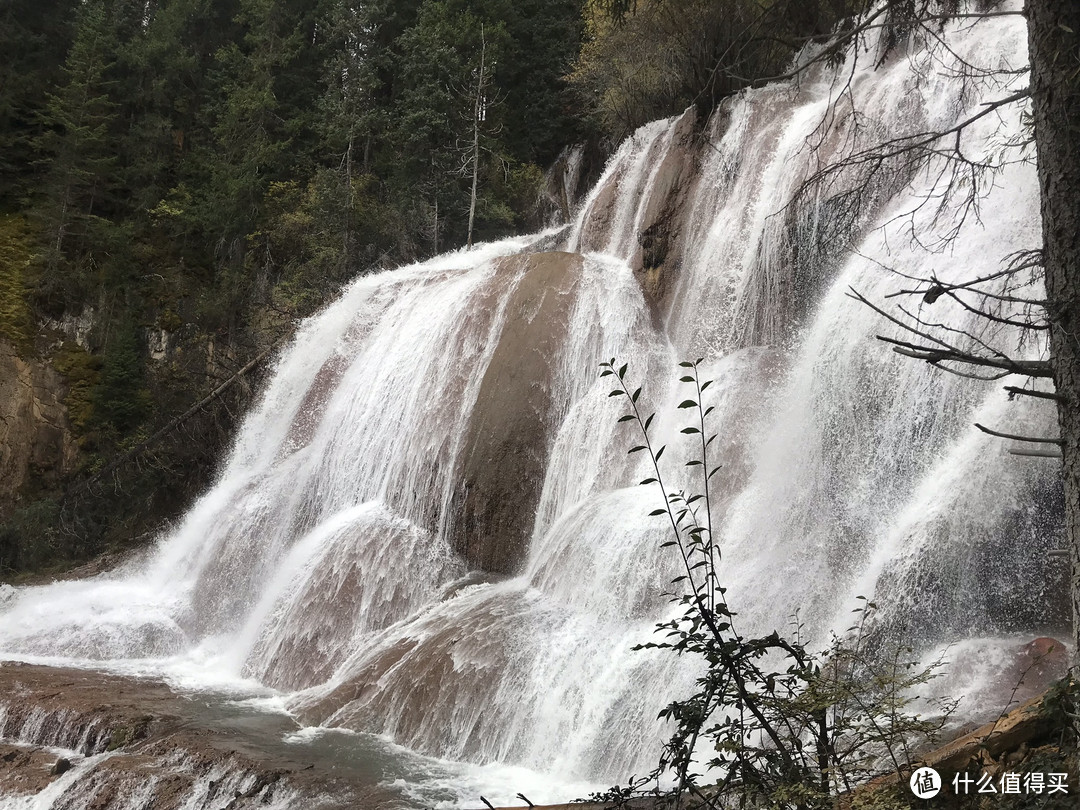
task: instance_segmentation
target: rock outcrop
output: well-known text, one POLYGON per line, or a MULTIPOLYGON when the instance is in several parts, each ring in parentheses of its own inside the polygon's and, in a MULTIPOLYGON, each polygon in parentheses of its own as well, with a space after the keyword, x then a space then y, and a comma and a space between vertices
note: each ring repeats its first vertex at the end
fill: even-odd
POLYGON ((637 236, 638 247, 630 261, 647 299, 656 307, 664 308, 674 280, 681 267, 682 236, 685 224, 685 208, 702 144, 697 132, 697 119, 692 108, 681 117, 673 134, 673 146, 664 157, 655 175, 651 193, 645 207, 637 236))
POLYGON ((393 797, 377 786, 378 776, 365 772, 363 762, 353 766, 314 755, 302 746, 267 745, 296 729, 295 723, 283 715, 251 713, 234 715, 215 710, 211 698, 191 699, 154 680, 127 678, 88 671, 8 663, 0 664, 0 696, 0 720, 0 798, 33 797, 50 788, 52 808, 94 810, 153 807, 157 810, 225 808, 229 809, 310 807, 322 810, 381 805, 393 797))
POLYGON ((567 330, 583 258, 571 253, 541 253, 508 257, 500 261, 497 273, 520 276, 506 311, 506 322, 482 382, 465 442, 466 451, 454 503, 460 504, 450 539, 454 547, 473 566, 492 573, 511 573, 523 557, 532 529, 545 470, 555 404, 553 381, 560 344, 567 330))
POLYGON ((21 357, 9 343, 0 339, 0 517, 9 511, 20 494, 31 483, 51 484, 72 470, 76 463, 77 448, 70 428, 64 399, 66 387, 63 377, 49 365, 21 357))
POLYGON ((643 187, 636 185, 644 180, 624 167, 611 173, 591 198, 581 230, 577 248, 581 253, 610 251, 627 235, 637 243, 626 258, 656 314, 663 312, 682 262, 686 205, 695 180, 695 173, 705 142, 700 136, 696 111, 691 107, 677 121, 669 139, 660 137, 649 145, 644 162, 649 168, 647 181, 643 187), (627 209, 627 200, 632 201, 632 210, 627 209))

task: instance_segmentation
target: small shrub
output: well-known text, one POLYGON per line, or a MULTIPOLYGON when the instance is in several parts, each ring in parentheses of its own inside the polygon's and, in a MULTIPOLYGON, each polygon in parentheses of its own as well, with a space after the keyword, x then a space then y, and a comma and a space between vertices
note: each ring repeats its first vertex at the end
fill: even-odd
POLYGON ((721 582, 721 555, 713 527, 711 481, 718 471, 708 452, 718 434, 709 432, 708 420, 714 409, 704 405, 704 393, 713 383, 700 377, 699 362, 681 364, 686 395, 677 407, 692 415, 680 432, 694 440, 695 450, 684 464, 698 480, 696 493, 670 486, 660 462, 667 448, 653 443, 655 413, 645 415, 639 408, 642 387, 632 389, 627 380, 628 366, 604 362, 601 377, 615 377, 616 385, 609 396, 624 398, 629 408, 619 421, 635 422, 642 439, 628 451, 649 456, 652 472, 639 484, 661 487, 666 505, 650 514, 665 521, 671 530, 666 543, 682 564, 671 600, 680 607, 676 617, 656 626, 662 640, 639 645, 693 657, 705 665, 694 695, 671 702, 659 715, 675 725, 655 771, 631 785, 594 798, 622 804, 639 795, 661 796, 661 785, 674 784, 669 796, 676 804, 685 798, 712 808, 745 807, 805 810, 834 807, 836 798, 883 771, 908 772, 915 753, 935 737, 954 707, 940 702, 929 719, 912 712, 913 691, 935 677, 941 663, 920 668, 908 647, 868 651, 863 635, 874 605, 861 596, 854 625, 820 654, 809 651, 802 641, 798 623, 793 639, 775 632, 762 636, 744 635, 721 582))
POLYGON ((15 572, 27 570, 39 570, 53 564, 64 556, 64 543, 59 531, 60 506, 54 499, 44 499, 16 509, 7 520, 0 522, 0 572, 15 572))

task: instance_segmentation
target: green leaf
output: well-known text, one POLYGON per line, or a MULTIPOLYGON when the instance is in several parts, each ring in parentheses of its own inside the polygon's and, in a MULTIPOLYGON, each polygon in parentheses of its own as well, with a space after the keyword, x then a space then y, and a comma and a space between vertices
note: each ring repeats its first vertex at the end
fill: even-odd
POLYGON ((645 445, 640 445, 631 448, 627 453, 630 454, 641 451, 647 449, 645 445))
POLYGON ((620 390, 614 390, 609 393, 609 397, 612 397, 621 395, 625 393, 624 391, 620 390))
POLYGON ((654 483, 657 483, 657 479, 652 477, 641 480, 638 485, 646 485, 654 483))
POLYGON ((618 375, 621 379, 624 375, 628 368, 628 364, 623 364, 618 371, 618 375))
POLYGON ((660 450, 656 453, 655 457, 655 461, 659 461, 666 448, 666 446, 664 446, 660 448, 660 450))
POLYGON ((632 402, 636 403, 642 391, 642 387, 638 387, 631 396, 632 402))
POLYGON ((608 370, 606 370, 599 375, 601 378, 612 375, 613 373, 612 371, 608 370))
POLYGON ((704 415, 706 417, 710 415, 715 409, 715 407, 714 406, 710 406, 705 410, 704 415))
POLYGON ((679 366, 685 368, 691 368, 695 367, 693 363, 687 361, 679 362, 679 366))
POLYGON ((696 434, 700 433, 700 429, 693 427, 686 427, 679 432, 686 434, 696 434))
POLYGON ((666 515, 668 510, 664 509, 657 509, 650 512, 649 514, 650 518, 652 516, 666 515))
POLYGON ((701 385, 700 390, 704 391, 707 388, 712 384, 712 380, 707 380, 701 385))
POLYGON ((655 416, 655 413, 649 415, 644 424, 644 428, 647 432, 655 416))
POLYGON ((694 382, 694 378, 691 376, 684 376, 680 378, 680 382, 689 383, 690 383, 694 382))
POLYGON ((619 423, 624 422, 632 420, 635 418, 634 414, 626 414, 617 420, 619 423))
POLYGON ((678 405, 678 408, 682 409, 696 407, 698 403, 693 400, 687 399, 678 405))

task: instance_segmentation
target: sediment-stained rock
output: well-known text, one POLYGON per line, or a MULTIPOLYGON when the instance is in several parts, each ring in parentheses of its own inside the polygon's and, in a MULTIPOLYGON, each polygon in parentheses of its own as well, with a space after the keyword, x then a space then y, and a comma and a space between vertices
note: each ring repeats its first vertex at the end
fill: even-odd
POLYGON ((37 746, 29 746, 0 743, 0 796, 30 796, 38 794, 48 786, 59 774, 55 773, 55 767, 59 759, 55 753, 37 746))
POLYGON ((663 309, 667 302, 667 297, 681 264, 680 253, 687 195, 701 147, 701 140, 697 136, 697 120, 693 110, 688 110, 680 119, 672 137, 672 145, 657 170, 650 195, 643 212, 637 236, 638 246, 630 263, 647 298, 654 307, 663 309))
POLYGON ((571 253, 543 253, 509 257, 500 261, 498 274, 521 274, 508 305, 505 325, 482 382, 465 442, 466 452, 454 502, 460 504, 451 536, 452 545, 470 564, 487 572, 511 573, 523 557, 531 533, 543 480, 555 405, 553 383, 559 348, 567 329, 583 258, 571 253))
POLYGON ((54 810, 117 810, 152 807, 156 810, 227 808, 231 810, 302 807, 323 810, 379 804, 389 798, 372 777, 341 773, 337 763, 325 763, 297 748, 299 758, 290 758, 278 744, 271 753, 262 737, 279 742, 283 734, 295 730, 296 724, 284 715, 256 715, 223 721, 209 709, 214 696, 179 694, 160 681, 78 670, 3 662, 0 667, 0 773, 0 797, 32 797, 49 788, 54 810), (249 727, 270 724, 257 739, 249 727))

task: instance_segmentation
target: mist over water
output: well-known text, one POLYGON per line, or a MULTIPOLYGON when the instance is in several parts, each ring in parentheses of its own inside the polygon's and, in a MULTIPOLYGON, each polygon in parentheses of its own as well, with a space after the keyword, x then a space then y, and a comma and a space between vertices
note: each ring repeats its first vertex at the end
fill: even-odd
MULTIPOLYGON (((301 725, 375 734, 440 765, 440 784, 485 785, 492 801, 507 801, 538 773, 534 802, 562 800, 653 768, 664 733, 656 711, 692 686, 694 667, 669 655, 631 651, 671 609, 663 590, 674 574, 661 523, 645 516, 664 501, 626 450, 634 437, 597 366, 614 356, 629 362, 681 474, 676 362, 701 357, 715 407, 718 533, 724 548, 723 580, 747 634, 786 627, 795 613, 815 640, 846 627, 857 594, 876 598, 884 631, 924 647, 1044 631, 1052 611, 1044 552, 1056 545, 1054 462, 1009 456, 1005 443, 976 431, 974 421, 1011 433, 1049 436, 1055 424, 1052 404, 1007 400, 1001 385, 962 379, 896 356, 873 337, 901 333, 847 293, 852 287, 876 303, 906 283, 893 272, 961 280, 996 268, 999 258, 1040 244, 1035 169, 1002 146, 1023 134, 1018 109, 989 117, 964 133, 968 157, 1005 155, 973 214, 940 197, 944 180, 934 162, 912 176, 870 179, 854 170, 789 206, 801 183, 824 165, 883 138, 951 125, 1016 87, 944 77, 941 53, 895 55, 875 71, 872 50, 855 64, 739 95, 703 124, 686 115, 647 125, 621 145, 567 233, 516 238, 355 280, 324 312, 306 321, 279 360, 258 406, 249 414, 216 483, 145 559, 95 579, 22 589, 0 616, 0 654, 8 658, 162 675, 186 689, 277 690, 301 725), (520 517, 487 547, 462 514, 485 484, 473 453, 477 447, 508 447, 537 472, 520 517), (673 205, 658 282, 641 236, 673 205), (514 381, 514 341, 543 346, 536 380, 514 381), (569 253, 540 268, 523 255, 555 239, 569 253), (490 769, 513 768, 504 784, 490 769), (540 427, 523 438, 520 419, 540 427)), ((1025 64, 1023 21, 1001 18, 952 25, 956 55, 991 66, 1025 64)), ((983 330, 974 316, 941 299, 932 314, 943 322, 983 330)), ((1015 352, 1015 334, 983 335, 1015 352)))

